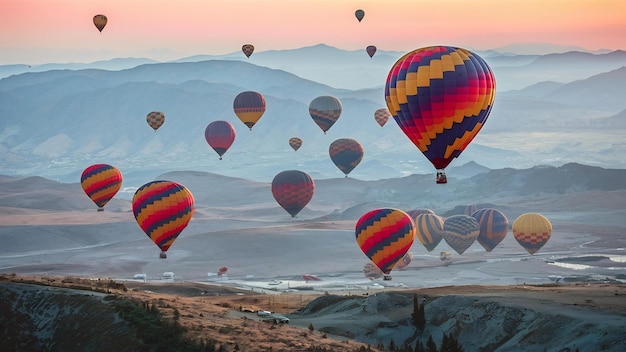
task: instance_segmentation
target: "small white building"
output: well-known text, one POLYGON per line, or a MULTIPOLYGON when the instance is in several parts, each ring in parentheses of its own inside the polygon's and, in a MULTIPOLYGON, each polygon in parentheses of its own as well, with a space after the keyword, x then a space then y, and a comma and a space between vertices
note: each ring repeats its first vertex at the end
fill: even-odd
POLYGON ((163 272, 162 276, 162 280, 173 280, 174 278, 174 272, 163 272))

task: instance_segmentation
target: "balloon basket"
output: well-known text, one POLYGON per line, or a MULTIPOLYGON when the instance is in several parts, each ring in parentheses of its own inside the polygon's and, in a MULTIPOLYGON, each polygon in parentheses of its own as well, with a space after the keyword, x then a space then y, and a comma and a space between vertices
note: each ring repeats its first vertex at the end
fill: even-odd
POLYGON ((383 278, 383 280, 387 281, 392 280, 392 277, 390 275, 386 275, 386 273, 383 278))
POLYGON ((99 212, 101 212, 105 210, 101 207, 96 210, 99 212))
POLYGON ((159 258, 164 259, 168 258, 167 257, 167 254, 165 252, 161 252, 159 256, 159 258))

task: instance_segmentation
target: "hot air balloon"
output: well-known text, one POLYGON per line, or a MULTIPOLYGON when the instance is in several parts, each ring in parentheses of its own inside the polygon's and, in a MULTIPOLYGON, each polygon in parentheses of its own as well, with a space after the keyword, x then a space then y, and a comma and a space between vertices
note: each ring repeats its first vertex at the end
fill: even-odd
POLYGON ((166 258, 166 252, 185 228, 190 220, 195 210, 194 201, 194 197, 188 189, 182 185, 171 181, 160 180, 147 183, 140 187, 135 193, 132 200, 132 207, 134 215, 139 226, 161 250, 160 258, 166 258))
POLYGON ((413 217, 416 230, 416 235, 421 244, 430 252, 440 243, 444 236, 443 228, 444 224, 443 220, 437 215, 429 213, 421 213, 414 217, 413 217))
POLYGON ((332 161, 345 175, 345 178, 361 161, 364 154, 364 150, 361 144, 356 140, 348 138, 342 138, 334 141, 329 147, 329 154, 332 161))
POLYGON ((491 70, 484 60, 474 53, 465 49, 447 46, 432 46, 414 50, 404 55, 394 64, 389 72, 385 87, 385 98, 388 109, 404 133, 437 169, 437 183, 446 183, 445 169, 454 158, 458 157, 479 132, 488 118, 495 96, 495 78, 491 70))
POLYGON ((219 277, 223 276, 228 270, 228 268, 224 266, 223 266, 218 269, 217 274, 219 277))
POLYGON ((81 179, 81 186, 86 194, 98 207, 98 211, 104 211, 103 207, 113 198, 120 189, 122 185, 122 174, 116 167, 106 164, 95 164, 88 167, 82 172, 81 179))
POLYGON ((251 44, 244 44, 242 47, 242 51, 246 56, 248 58, 251 56, 254 51, 254 46, 251 44))
POLYGON ((433 214, 434 216, 435 212, 433 210, 425 208, 421 208, 423 209, 414 209, 406 211, 406 212, 411 218, 415 220, 416 217, 421 214, 433 214))
POLYGON ((451 253, 447 251, 441 251, 439 255, 440 260, 448 264, 452 261, 452 253, 451 253))
POLYGON ((373 45, 370 45, 366 47, 366 51, 370 58, 372 58, 376 52, 377 51, 377 47, 373 45))
POLYGON ((384 280, 391 280, 390 272, 408 251, 413 243, 416 234, 413 222, 410 216, 401 210, 388 208, 382 208, 369 211, 362 215, 357 222, 355 227, 356 241, 362 251, 384 274, 384 280))
POLYGON ((406 252, 406 254, 399 260, 394 269, 397 270, 401 270, 406 268, 412 261, 413 256, 412 256, 411 252, 406 252))
POLYGON ((391 115, 387 109, 385 108, 380 108, 375 111, 374 116, 375 121, 382 127, 385 125, 391 115))
POLYGON ((366 278, 373 280, 377 279, 383 276, 383 273, 380 268, 378 268, 375 264, 370 261, 370 262, 366 263, 363 268, 363 272, 366 278))
POLYGON ((322 130, 325 134, 339 118, 342 112, 342 104, 338 98, 331 96, 319 96, 312 100, 309 106, 309 113, 314 121, 322 130))
POLYGON ((294 137, 289 139, 289 144, 295 152, 296 151, 301 147, 301 146, 303 142, 301 141, 303 140, 297 137, 294 137))
POLYGON ((219 156, 220 161, 224 153, 227 151, 234 141, 236 136, 235 128, 230 122, 218 120, 212 122, 206 127, 205 132, 205 138, 207 142, 215 151, 219 156))
POLYGON ((99 31, 100 32, 102 32, 108 21, 106 16, 101 14, 100 14, 93 16, 93 22, 96 27, 99 31))
POLYGON ((446 218, 443 225, 444 237, 445 242, 460 255, 461 255, 474 243, 480 232, 480 227, 477 221, 473 217, 464 215, 455 215, 446 218))
POLYGON ((315 184, 312 178, 305 172, 297 170, 290 170, 281 172, 274 177, 271 187, 272 194, 279 205, 293 217, 295 217, 309 202, 312 198, 315 190, 315 184))
POLYGON ((360 23, 364 17, 365 13, 362 9, 357 9, 355 12, 355 16, 360 23))
POLYGON ((486 251, 491 252, 505 237, 508 231, 508 227, 509 223, 507 218, 503 213, 496 209, 490 208, 483 208, 473 213, 472 216, 476 219, 480 226, 480 232, 477 241, 484 247, 486 251))
POLYGON ((526 213, 521 215, 513 222, 512 229, 513 234, 516 240, 528 253, 533 254, 545 245, 551 236, 552 226, 549 220, 543 215, 536 213, 526 213))
POLYGON ((165 120, 165 116, 162 112, 158 112, 154 111, 148 114, 146 118, 148 125, 154 129, 155 133, 159 127, 160 128, 163 124, 165 120))
POLYGON ((262 94, 252 91, 245 91, 238 94, 234 100, 233 107, 235 113, 240 120, 251 130, 253 126, 257 123, 264 113, 266 109, 266 101, 262 94))

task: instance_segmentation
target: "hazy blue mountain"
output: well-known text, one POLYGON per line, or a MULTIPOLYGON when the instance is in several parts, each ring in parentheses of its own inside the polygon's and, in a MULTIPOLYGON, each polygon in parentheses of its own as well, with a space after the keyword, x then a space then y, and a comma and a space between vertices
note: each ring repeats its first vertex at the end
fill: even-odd
MULTIPOLYGON (((371 180, 417 173, 433 173, 432 167, 392 119, 382 128, 373 120, 373 111, 385 106, 383 86, 352 90, 335 88, 282 70, 258 65, 255 53, 250 60, 215 60, 143 64, 135 67, 116 71, 89 69, 30 72, 0 79, 0 160, 3 172, 19 175, 38 175, 70 181, 88 165, 99 162, 115 164, 129 174, 156 173, 184 169, 213 171, 232 176, 253 175, 256 180, 269 180, 278 172, 287 168, 299 168, 321 177, 339 177, 344 176, 328 158, 328 147, 336 138, 355 138, 365 147, 365 158, 350 176, 371 180), (251 132, 233 115, 232 104, 234 97, 243 90, 256 90, 265 95, 268 110, 251 132), (324 135, 307 112, 310 101, 319 95, 332 95, 341 99, 344 111, 337 123, 324 135), (204 139, 204 128, 213 120, 228 120, 238 129, 235 142, 221 162, 204 139), (166 117, 166 124, 155 133, 146 125, 145 116, 152 111, 163 111, 166 117), (286 143, 290 137, 302 137, 305 145, 295 153, 286 143)), ((496 72, 498 91, 491 115, 480 134, 452 167, 473 161, 491 168, 532 166, 538 164, 556 164, 573 161, 602 166, 623 167, 626 162, 621 156, 626 147, 619 129, 607 133, 606 126, 623 128, 618 114, 626 108, 624 100, 624 67, 567 83, 537 80, 528 88, 506 92, 499 89, 508 76, 501 78, 496 72), (524 137, 534 135, 534 143, 549 141, 548 147, 538 145, 535 149, 524 137)), ((293 59, 313 60, 316 52, 340 59, 344 54, 365 56, 370 64, 377 65, 365 53, 345 51, 322 45, 293 51, 258 53, 260 58, 284 55, 293 60, 289 68, 303 63, 293 59)), ((607 60, 608 55, 585 54, 581 60, 607 60)), ((325 66, 317 60, 309 66, 321 70, 325 66)), ((514 67, 522 72, 524 67, 533 72, 532 64, 514 67)), ((347 76, 337 73, 336 78, 345 80, 347 76)), ((620 59, 620 51, 610 57, 620 59)))

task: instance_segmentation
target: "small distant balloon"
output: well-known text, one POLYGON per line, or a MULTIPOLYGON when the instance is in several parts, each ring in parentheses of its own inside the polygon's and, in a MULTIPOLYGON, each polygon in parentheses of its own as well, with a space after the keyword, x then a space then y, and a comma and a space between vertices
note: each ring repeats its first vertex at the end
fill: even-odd
POLYGON ((242 47, 242 51, 248 58, 253 54, 254 50, 254 46, 251 44, 244 44, 242 47))
POLYGON ((100 14, 93 16, 93 22, 96 27, 99 31, 100 32, 102 32, 107 23, 107 17, 104 15, 100 14))
POLYGON ((360 9, 357 9, 355 12, 355 16, 360 23, 364 17, 365 13, 364 10, 360 9))
POLYGON ((383 127, 391 116, 390 112, 385 108, 380 108, 375 111, 374 116, 375 121, 382 127, 383 127))
POLYGON ((294 137, 289 139, 289 144, 295 152, 296 151, 297 151, 301 146, 303 142, 302 139, 301 139, 297 137, 294 137))
POLYGON ((156 132, 163 124, 165 120, 165 117, 163 113, 154 111, 148 114, 146 118, 148 125, 156 132))
POLYGON ((113 198, 120 189, 122 185, 122 174, 116 167, 106 164, 95 164, 86 168, 81 175, 81 186, 86 194, 98 207, 98 211, 104 211, 103 207, 113 198))
POLYGON ((366 51, 370 58, 372 58, 376 52, 377 51, 377 47, 373 45, 369 45, 368 47, 367 45, 366 51))

